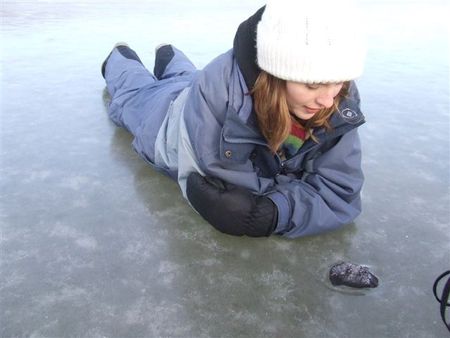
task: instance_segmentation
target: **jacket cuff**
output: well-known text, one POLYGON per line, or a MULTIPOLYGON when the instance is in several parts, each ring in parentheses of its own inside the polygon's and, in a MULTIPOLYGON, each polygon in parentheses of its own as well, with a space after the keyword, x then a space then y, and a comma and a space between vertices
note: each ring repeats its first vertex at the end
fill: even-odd
POLYGON ((275 192, 266 196, 277 206, 278 212, 278 220, 276 228, 274 233, 281 234, 288 230, 289 222, 290 209, 288 201, 282 193, 278 192, 275 192))

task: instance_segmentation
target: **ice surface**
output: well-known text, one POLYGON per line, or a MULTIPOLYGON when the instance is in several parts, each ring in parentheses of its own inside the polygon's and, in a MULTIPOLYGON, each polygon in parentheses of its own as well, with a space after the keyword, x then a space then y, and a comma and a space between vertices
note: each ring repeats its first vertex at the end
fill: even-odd
POLYGON ((252 14, 264 1, 169 0, 165 1, 1 1, 1 50, 0 239, 0 337, 145 337, 160 336, 201 337, 441 337, 447 334, 431 291, 434 278, 450 267, 449 118, 449 55, 446 1, 360 1, 367 18, 370 47, 365 74, 358 82, 368 123, 361 128, 366 182, 363 193, 364 211, 353 225, 326 235, 291 241, 275 237, 264 239, 235 238, 218 233, 190 209, 173 181, 153 171, 130 149, 131 137, 108 121, 102 99, 104 84, 99 67, 116 41, 127 41, 151 69, 155 45, 167 41, 181 48, 199 68, 230 47, 238 23, 252 14), (352 293, 332 287, 328 280, 329 267, 340 260, 368 265, 381 281, 379 288, 352 293))

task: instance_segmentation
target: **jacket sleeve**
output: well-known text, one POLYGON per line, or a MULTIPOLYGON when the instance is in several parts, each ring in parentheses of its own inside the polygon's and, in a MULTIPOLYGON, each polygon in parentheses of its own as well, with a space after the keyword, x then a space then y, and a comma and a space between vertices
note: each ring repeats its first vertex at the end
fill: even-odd
POLYGON ((361 151, 360 142, 357 130, 353 129, 342 136, 336 144, 314 160, 311 172, 303 180, 295 179, 282 175, 277 176, 275 188, 268 196, 277 205, 279 214, 278 223, 275 233, 291 238, 316 234, 335 229, 352 221, 361 213, 361 205, 360 192, 362 188, 364 177, 361 168, 361 151))

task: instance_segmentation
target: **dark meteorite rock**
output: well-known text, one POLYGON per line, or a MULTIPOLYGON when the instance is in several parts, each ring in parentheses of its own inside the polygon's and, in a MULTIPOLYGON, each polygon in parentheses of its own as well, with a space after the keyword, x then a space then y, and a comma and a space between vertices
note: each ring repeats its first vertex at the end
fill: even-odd
POLYGON ((335 264, 331 267, 329 276, 330 280, 333 285, 344 285, 355 288, 374 288, 378 286, 378 278, 370 272, 368 268, 364 266, 348 263, 343 262, 335 264))

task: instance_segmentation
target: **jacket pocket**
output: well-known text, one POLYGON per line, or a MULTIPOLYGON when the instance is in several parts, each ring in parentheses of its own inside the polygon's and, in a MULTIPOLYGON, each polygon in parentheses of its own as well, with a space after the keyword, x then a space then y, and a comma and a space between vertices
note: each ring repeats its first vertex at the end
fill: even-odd
POLYGON ((246 162, 250 158, 251 154, 255 147, 255 144, 249 143, 237 143, 229 142, 225 137, 222 130, 222 133, 220 143, 220 157, 221 161, 233 163, 237 163, 242 164, 246 162))

